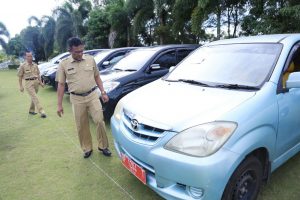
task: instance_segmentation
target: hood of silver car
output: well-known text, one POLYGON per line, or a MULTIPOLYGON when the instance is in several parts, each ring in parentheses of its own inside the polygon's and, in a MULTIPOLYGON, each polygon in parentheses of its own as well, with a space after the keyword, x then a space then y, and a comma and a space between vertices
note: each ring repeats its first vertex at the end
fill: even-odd
POLYGON ((121 71, 107 70, 109 71, 104 71, 100 72, 100 75, 101 79, 103 82, 108 81, 112 81, 117 79, 128 75, 132 73, 133 73, 135 72, 121 71))
POLYGON ((187 128, 200 124, 217 120, 223 120, 222 116, 256 94, 254 92, 217 88, 203 87, 181 82, 170 82, 159 80, 134 91, 126 96, 121 100, 124 107, 124 111, 129 113, 133 117, 140 123, 166 130, 181 131, 187 128))

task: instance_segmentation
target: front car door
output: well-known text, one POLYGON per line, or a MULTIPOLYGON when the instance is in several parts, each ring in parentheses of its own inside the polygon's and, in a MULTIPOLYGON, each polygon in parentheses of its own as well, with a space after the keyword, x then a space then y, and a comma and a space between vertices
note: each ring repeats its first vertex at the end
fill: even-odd
POLYGON ((296 88, 288 89, 285 88, 285 82, 288 77, 289 73, 300 71, 300 42, 294 46, 292 50, 285 66, 278 84, 278 91, 277 98, 279 110, 279 117, 278 132, 276 148, 276 157, 284 156, 289 151, 299 143, 300 137, 300 88, 296 88))

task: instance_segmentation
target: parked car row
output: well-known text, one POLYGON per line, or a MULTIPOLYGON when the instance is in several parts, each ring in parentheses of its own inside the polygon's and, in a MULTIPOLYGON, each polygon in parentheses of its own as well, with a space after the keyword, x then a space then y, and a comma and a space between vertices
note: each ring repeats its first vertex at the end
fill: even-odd
MULTIPOLYGON (((175 66, 177 64, 191 52, 200 45, 162 45, 164 46, 144 47, 128 47, 112 49, 100 49, 94 56, 95 61, 98 68, 101 73, 101 78, 103 82, 105 91, 111 100, 107 103, 103 103, 103 106, 105 119, 109 119, 113 113, 115 107, 117 103, 123 96, 136 89, 161 77, 168 73, 170 68, 175 66)), ((55 80, 58 64, 48 68, 42 75, 42 79, 46 84, 51 85, 56 89, 57 87, 55 80)), ((99 95, 99 99, 102 100, 100 91, 98 89, 99 95)), ((90 53, 90 51, 86 51, 83 53, 90 53)))
MULTIPOLYGON (((56 88, 57 90, 57 83, 55 82, 56 72, 60 61, 64 59, 69 56, 70 56, 70 53, 66 52, 66 53, 61 54, 52 59, 49 63, 47 63, 39 65, 40 73, 42 81, 47 85, 53 86, 55 90, 56 88)), ((88 54, 94 56, 98 54, 100 52, 106 50, 104 49, 95 49, 91 50, 88 50, 84 51, 84 54, 88 54)))
POLYGON ((102 102, 104 113, 105 118, 109 119, 113 113, 114 110, 117 103, 122 97, 136 89, 159 78, 163 76, 169 72, 170 67, 174 66, 177 64, 191 52, 196 49, 200 45, 164 45, 162 46, 158 46, 139 48, 135 50, 130 52, 128 55, 118 62, 111 68, 107 70, 101 71, 101 78, 103 82, 105 90, 110 100, 106 103, 102 102))
MULTIPOLYGON (((237 200, 257 199, 258 194, 262 184, 270 179, 270 174, 300 150, 300 34, 283 34, 248 37, 216 41, 202 46, 185 59, 173 70, 165 76, 132 92, 121 99, 117 105, 110 122, 114 140, 114 144, 123 165, 142 182, 166 199, 237 200)), ((152 57, 149 49, 139 50, 120 61, 106 76, 115 76, 114 81, 106 82, 105 86, 112 100, 115 93, 124 94, 166 73, 165 65, 156 63, 154 59, 149 59, 145 64, 141 57, 152 57), (132 61, 140 61, 143 65, 132 65, 132 61), (123 89, 118 93, 118 86, 123 89)), ((168 64, 166 68, 173 64, 168 64)))

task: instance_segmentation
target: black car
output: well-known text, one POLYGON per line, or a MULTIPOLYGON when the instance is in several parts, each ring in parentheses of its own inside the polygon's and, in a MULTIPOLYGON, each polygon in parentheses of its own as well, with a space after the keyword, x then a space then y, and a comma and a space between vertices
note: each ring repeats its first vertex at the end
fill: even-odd
POLYGON ((130 92, 165 75, 169 72, 169 68, 176 65, 190 53, 194 50, 200 46, 198 45, 186 45, 183 44, 179 45, 169 45, 140 48, 132 51, 125 57, 117 63, 111 69, 105 70, 101 72, 101 78, 103 82, 104 88, 106 92, 110 99, 106 104, 102 102, 104 113, 104 117, 108 119, 110 118, 118 101, 124 96, 130 92))

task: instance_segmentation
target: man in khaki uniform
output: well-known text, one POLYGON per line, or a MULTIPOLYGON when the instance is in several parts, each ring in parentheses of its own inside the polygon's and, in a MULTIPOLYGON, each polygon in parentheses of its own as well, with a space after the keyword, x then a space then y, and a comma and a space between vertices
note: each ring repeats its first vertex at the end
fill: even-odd
POLYGON ((65 87, 65 82, 67 82, 70 95, 70 99, 76 124, 78 134, 81 147, 84 153, 84 158, 88 158, 91 154, 93 149, 92 146, 92 140, 90 132, 88 114, 89 112, 97 127, 98 150, 106 156, 112 155, 108 148, 108 141, 105 128, 105 124, 103 120, 103 115, 102 108, 96 88, 99 88, 102 94, 102 99, 106 103, 109 99, 104 90, 102 81, 100 78, 99 71, 93 57, 88 55, 83 55, 84 46, 82 42, 79 38, 73 37, 68 40, 69 52, 72 54, 67 58, 60 62, 56 77, 58 84, 57 94, 58 92, 58 106, 57 113, 60 118, 63 113, 62 101, 65 87))
POLYGON ((36 114, 36 108, 39 113, 40 113, 42 118, 46 118, 46 115, 38 99, 37 94, 39 87, 39 85, 44 86, 40 79, 40 73, 37 65, 31 61, 33 60, 31 52, 26 52, 25 56, 26 62, 20 65, 18 73, 20 91, 23 92, 24 88, 22 82, 23 78, 25 81, 25 88, 31 98, 31 104, 29 110, 29 114, 35 115, 36 114))

